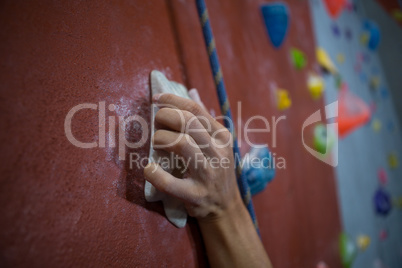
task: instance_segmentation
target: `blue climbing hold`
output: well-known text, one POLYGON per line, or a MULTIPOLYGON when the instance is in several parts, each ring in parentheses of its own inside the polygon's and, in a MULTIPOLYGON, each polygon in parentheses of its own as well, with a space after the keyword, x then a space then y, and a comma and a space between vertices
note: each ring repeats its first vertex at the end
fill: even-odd
POLYGON ((384 217, 388 215, 392 207, 392 204, 391 199, 389 193, 382 188, 380 188, 375 192, 374 199, 374 204, 376 213, 381 216, 385 216, 384 217))
POLYGON ((380 32, 379 28, 376 23, 373 22, 369 20, 364 20, 363 25, 363 36, 366 36, 367 40, 367 46, 370 50, 375 51, 377 48, 380 42, 380 32))
POLYGON ((335 37, 339 37, 340 35, 340 31, 339 27, 336 23, 332 23, 334 24, 331 24, 331 28, 332 32, 335 37))
POLYGON ((252 148, 248 154, 244 157, 243 162, 243 172, 246 178, 250 188, 251 194, 254 195, 264 190, 268 183, 272 181, 275 175, 274 163, 272 157, 272 155, 267 147, 260 148, 252 148))
POLYGON ((394 125, 393 121, 389 121, 387 125, 388 130, 391 132, 393 132, 395 129, 395 123, 394 125))
POLYGON ((352 32, 350 28, 346 28, 345 33, 345 35, 346 39, 350 41, 351 39, 352 41, 353 36, 352 32))
POLYGON ((288 29, 289 25, 289 15, 288 8, 286 4, 279 2, 275 2, 277 3, 265 4, 261 6, 261 10, 267 31, 270 39, 272 43, 275 48, 279 48, 283 42, 287 34, 288 29))
POLYGON ((380 91, 381 96, 383 99, 387 99, 389 95, 389 93, 386 87, 382 87, 380 91))

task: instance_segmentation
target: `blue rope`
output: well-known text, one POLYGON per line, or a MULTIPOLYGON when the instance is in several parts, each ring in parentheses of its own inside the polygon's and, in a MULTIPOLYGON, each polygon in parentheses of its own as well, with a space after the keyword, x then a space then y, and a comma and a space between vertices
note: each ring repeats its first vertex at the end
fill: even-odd
POLYGON ((246 178, 245 178, 241 168, 241 155, 238 146, 236 134, 231 123, 232 118, 231 111, 225 88, 222 71, 220 66, 215 44, 215 42, 210 23, 207 9, 204 0, 196 0, 197 9, 202 27, 204 38, 209 56, 209 59, 216 88, 222 114, 230 120, 224 120, 225 127, 232 133, 233 139, 233 151, 235 158, 235 164, 237 181, 243 201, 246 206, 258 233, 259 231, 257 222, 251 198, 250 190, 246 178))

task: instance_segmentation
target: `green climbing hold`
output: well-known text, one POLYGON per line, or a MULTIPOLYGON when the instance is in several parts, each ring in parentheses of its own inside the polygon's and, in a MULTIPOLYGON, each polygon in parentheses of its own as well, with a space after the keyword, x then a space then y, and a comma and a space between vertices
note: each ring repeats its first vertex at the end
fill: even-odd
POLYGON ((316 151, 322 154, 328 154, 331 150, 335 143, 335 134, 332 132, 327 130, 326 126, 320 123, 315 126, 314 131, 314 136, 313 140, 314 146, 316 151))
POLYGON ((340 75, 338 74, 337 74, 334 76, 335 80, 335 85, 338 90, 341 88, 342 84, 342 79, 340 75))
POLYGON ((352 267, 352 265, 357 255, 358 251, 356 246, 351 238, 344 232, 343 231, 340 235, 339 240, 339 248, 341 260, 344 268, 348 268, 352 267))
POLYGON ((295 68, 299 70, 302 70, 307 64, 307 59, 305 55, 301 50, 294 48, 292 48, 290 52, 292 61, 295 68))

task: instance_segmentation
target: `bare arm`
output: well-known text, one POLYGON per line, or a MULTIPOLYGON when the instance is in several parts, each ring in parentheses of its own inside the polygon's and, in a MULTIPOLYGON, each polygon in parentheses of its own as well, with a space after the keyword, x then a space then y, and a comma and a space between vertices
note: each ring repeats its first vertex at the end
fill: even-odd
POLYGON ((197 218, 205 243, 209 260, 212 267, 272 267, 248 213, 242 201, 237 187, 232 149, 232 137, 229 131, 214 119, 199 105, 193 101, 170 94, 154 95, 154 102, 170 107, 160 109, 156 115, 155 120, 160 127, 155 133, 153 140, 154 147, 179 155, 188 163, 189 178, 179 179, 166 172, 155 163, 151 163, 145 168, 144 173, 148 181, 159 190, 182 200, 185 204, 189 215, 197 218))

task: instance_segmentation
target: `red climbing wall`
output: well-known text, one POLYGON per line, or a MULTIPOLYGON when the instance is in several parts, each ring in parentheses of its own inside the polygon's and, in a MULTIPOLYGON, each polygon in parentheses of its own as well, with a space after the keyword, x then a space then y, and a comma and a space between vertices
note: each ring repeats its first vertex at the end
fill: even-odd
MULTIPOLYGON (((64 130, 65 117, 70 109, 79 104, 104 102, 117 106, 114 112, 106 110, 106 116, 140 115, 149 121, 149 72, 154 69, 162 70, 169 78, 199 89, 206 105, 218 111, 217 101, 195 7, 193 1, 126 1, 113 2, 107 1, 3 1, 0 11, 1 99, 1 131, 0 244, 0 266, 7 266, 179 266, 206 266, 206 259, 197 226, 192 219, 184 230, 173 227, 165 218, 160 203, 146 203, 144 198, 142 169, 130 169, 129 163, 118 159, 118 150, 110 147, 108 138, 105 148, 80 149, 74 146, 67 140, 64 130)), ((305 51, 309 59, 309 68, 313 64, 314 39, 312 35, 307 1, 293 1, 289 4, 292 14, 289 37, 281 50, 274 50, 267 39, 258 7, 262 1, 243 1, 209 0, 207 3, 231 103, 237 116, 236 101, 243 100, 242 119, 258 114, 271 117, 281 115, 275 108, 269 93, 269 83, 274 82, 290 91, 293 102, 292 108, 286 112, 287 121, 278 125, 278 145, 273 151, 286 159, 287 170, 279 171, 275 180, 266 191, 254 198, 263 241, 276 267, 312 267, 322 259, 333 267, 339 266, 336 248, 336 238, 340 228, 332 169, 309 155, 302 146, 300 132, 302 123, 308 115, 322 107, 322 103, 311 101, 305 87, 305 72, 297 72, 291 67, 288 57, 289 47, 295 46, 305 51)), ((75 114, 71 132, 82 142, 98 141, 100 136, 98 111, 87 109, 75 114)), ((138 125, 130 125, 128 139, 135 142, 142 134, 138 125)), ((148 150, 148 143, 143 148, 126 150, 146 157, 148 150)), ((271 142, 271 136, 254 135, 254 142, 271 142)), ((240 149, 245 153, 249 148, 244 146, 240 149)), ((109 133, 109 120, 105 127, 109 133)))

